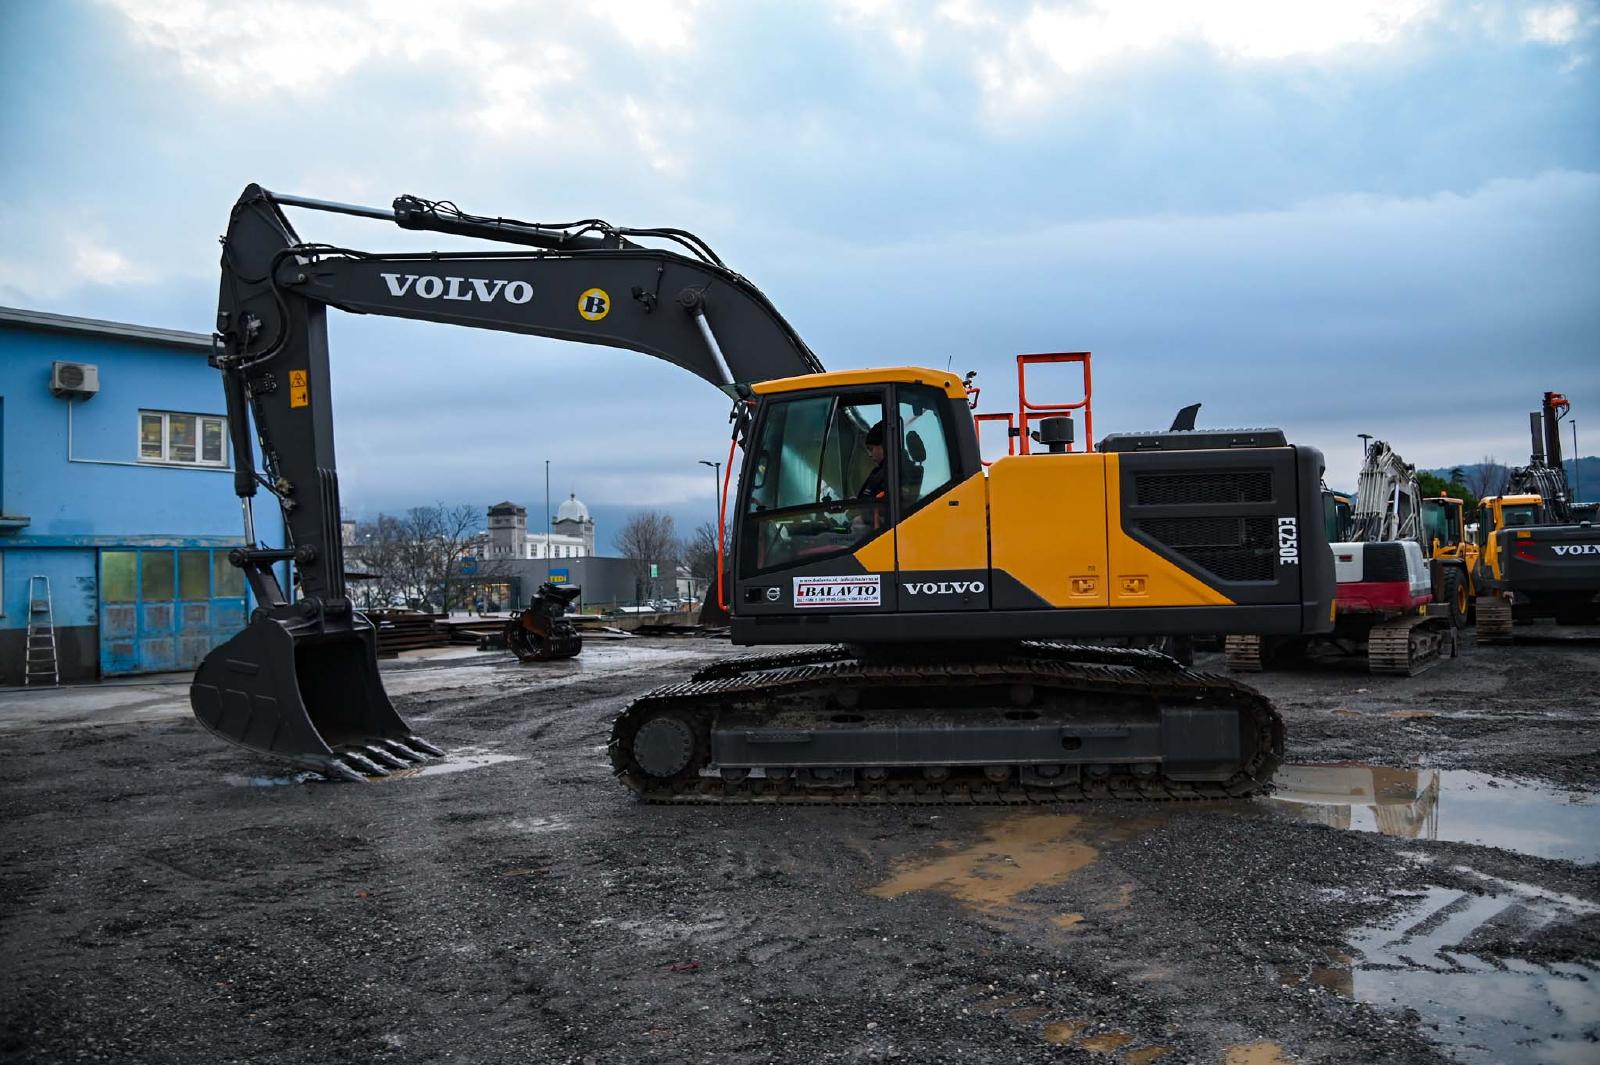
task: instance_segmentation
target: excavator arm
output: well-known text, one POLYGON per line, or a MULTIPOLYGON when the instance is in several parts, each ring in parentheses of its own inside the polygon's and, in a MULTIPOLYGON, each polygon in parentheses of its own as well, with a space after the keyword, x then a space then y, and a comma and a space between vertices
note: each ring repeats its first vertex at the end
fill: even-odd
POLYGON ((1422 541, 1420 507, 1421 493, 1414 466, 1404 461, 1386 441, 1374 440, 1368 449, 1358 479, 1357 497, 1354 506, 1352 540, 1369 543, 1399 540, 1422 541))
POLYGON ((246 544, 230 556, 244 571, 259 606, 246 630, 211 653, 197 672, 190 697, 201 723, 234 743, 348 777, 407 762, 433 749, 411 732, 389 703, 376 674, 375 634, 345 592, 326 324, 327 307, 604 345, 654 355, 703 378, 740 402, 753 382, 822 372, 818 359, 760 291, 690 233, 673 229, 622 229, 594 219, 552 226, 465 214, 452 205, 403 195, 386 210, 281 195, 251 184, 234 207, 223 245, 215 363, 223 375, 235 469, 235 489, 243 504, 246 544), (287 206, 389 221, 403 228, 515 245, 517 250, 375 254, 303 241, 286 218, 287 206), (260 486, 277 498, 289 540, 279 548, 256 544, 252 503, 260 486), (272 566, 288 559, 296 565, 298 595, 280 585, 272 566), (262 469, 254 465, 251 426, 262 455, 262 469))

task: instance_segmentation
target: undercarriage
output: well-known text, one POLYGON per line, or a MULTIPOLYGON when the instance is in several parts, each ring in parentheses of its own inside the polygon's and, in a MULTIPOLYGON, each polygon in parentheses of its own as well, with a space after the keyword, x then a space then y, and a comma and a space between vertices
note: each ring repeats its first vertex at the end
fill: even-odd
POLYGON ((1333 633, 1325 636, 1272 638, 1253 635, 1229 635, 1223 644, 1228 667, 1232 672, 1257 673, 1273 667, 1275 662, 1309 658, 1321 653, 1350 658, 1365 657, 1369 672, 1376 675, 1416 676, 1458 653, 1458 632, 1448 616, 1412 614, 1398 616, 1361 618, 1365 625, 1345 616, 1333 633))
POLYGON ((635 702, 615 721, 609 750, 615 773, 645 801, 671 803, 897 803, 1026 804, 1113 797, 1156 799, 1230 798, 1251 795, 1268 783, 1283 754, 1283 725, 1267 699, 1232 679, 1188 670, 1168 656, 1152 651, 1025 642, 976 658, 887 658, 839 645, 715 662, 684 683, 656 689, 635 702))

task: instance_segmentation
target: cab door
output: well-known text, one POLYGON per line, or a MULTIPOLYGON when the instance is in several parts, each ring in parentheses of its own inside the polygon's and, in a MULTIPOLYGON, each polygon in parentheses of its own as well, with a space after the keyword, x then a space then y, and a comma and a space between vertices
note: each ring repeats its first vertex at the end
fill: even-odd
POLYGON ((802 391, 765 398, 751 432, 737 515, 735 614, 748 617, 787 615, 796 619, 893 612, 896 608, 893 458, 888 454, 884 471, 878 472, 867 442, 876 425, 887 436, 888 390, 883 385, 802 391))
POLYGON ((894 385, 895 433, 899 446, 894 457, 897 566, 897 594, 902 612, 944 612, 988 609, 991 601, 987 484, 981 465, 968 473, 962 454, 954 405, 944 391, 927 385, 904 383, 894 385))

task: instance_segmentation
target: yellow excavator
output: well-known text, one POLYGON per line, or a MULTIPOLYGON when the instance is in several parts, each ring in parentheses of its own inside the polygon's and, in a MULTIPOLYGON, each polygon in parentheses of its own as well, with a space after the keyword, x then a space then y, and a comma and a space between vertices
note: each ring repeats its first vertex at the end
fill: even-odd
POLYGON ((1033 802, 1106 794, 1161 798, 1252 794, 1282 759, 1283 723, 1268 701, 1240 682, 1191 671, 1156 651, 1073 644, 1085 636, 1183 636, 1221 631, 1303 635, 1328 627, 1333 567, 1322 525, 1322 455, 1272 429, 1115 434, 1078 443, 1070 416, 1024 416, 1031 452, 983 462, 966 383, 950 372, 911 366, 829 373, 763 294, 693 235, 678 229, 627 229, 592 220, 551 225, 469 215, 449 204, 402 196, 387 210, 283 195, 250 185, 236 204, 224 242, 215 363, 222 372, 247 542, 233 554, 258 604, 248 627, 202 662, 191 691, 196 717, 225 740, 336 777, 360 780, 437 754, 393 709, 378 677, 372 626, 354 608, 344 586, 326 328, 327 307, 624 347, 669 361, 716 385, 732 400, 732 446, 746 453, 736 492, 730 463, 722 491, 734 517, 724 597, 735 644, 788 646, 711 664, 686 681, 645 694, 616 717, 609 752, 618 778, 645 800, 668 802, 1033 802), (515 246, 514 250, 379 255, 302 241, 285 218, 285 207, 330 211, 515 246), (263 488, 283 508, 288 543, 256 544, 251 500, 263 488), (289 560, 299 586, 285 590, 273 567, 289 560))

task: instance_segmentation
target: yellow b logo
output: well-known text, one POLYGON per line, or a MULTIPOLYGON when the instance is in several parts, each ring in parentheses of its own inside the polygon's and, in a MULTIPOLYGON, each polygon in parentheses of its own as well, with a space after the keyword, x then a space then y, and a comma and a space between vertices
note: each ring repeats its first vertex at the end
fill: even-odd
POLYGON ((578 302, 578 312, 585 319, 589 321, 599 321, 607 315, 611 306, 611 301, 607 292, 599 288, 591 288, 584 291, 580 296, 578 302))

